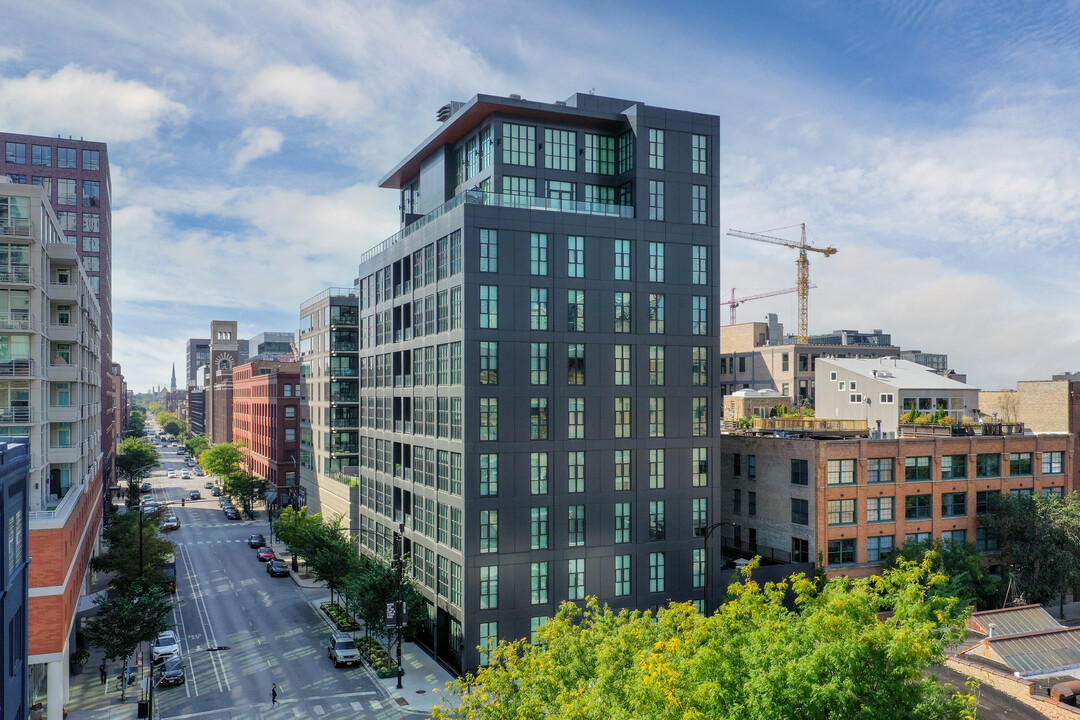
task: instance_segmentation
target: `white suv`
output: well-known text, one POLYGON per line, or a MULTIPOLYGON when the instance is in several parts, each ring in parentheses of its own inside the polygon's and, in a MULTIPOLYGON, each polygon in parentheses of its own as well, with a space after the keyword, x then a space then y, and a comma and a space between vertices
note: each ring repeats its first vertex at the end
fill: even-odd
POLYGON ((160 662, 169 657, 178 657, 180 653, 179 643, 175 633, 170 630, 160 633, 154 641, 152 645, 152 660, 155 664, 160 662))
POLYGON ((329 641, 327 653, 329 658, 333 660, 336 668, 342 665, 359 665, 361 661, 361 657, 353 639, 348 634, 342 633, 334 633, 329 641))

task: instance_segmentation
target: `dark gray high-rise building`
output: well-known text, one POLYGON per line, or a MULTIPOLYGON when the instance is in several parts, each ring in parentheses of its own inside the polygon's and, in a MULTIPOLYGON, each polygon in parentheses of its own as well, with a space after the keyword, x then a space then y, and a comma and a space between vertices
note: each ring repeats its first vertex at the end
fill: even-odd
POLYGON ((302 451, 309 504, 351 502, 348 521, 366 553, 411 555, 413 574, 428 598, 430 622, 421 637, 442 659, 464 671, 488 662, 476 648, 496 639, 528 637, 566 601, 593 595, 616 607, 653 608, 674 600, 704 602, 706 579, 719 576, 719 551, 705 548, 704 530, 719 518, 719 397, 714 355, 718 352, 718 117, 579 93, 555 104, 483 95, 442 108, 439 128, 383 178, 380 186, 400 190, 402 231, 363 255, 354 292, 331 292, 333 301, 359 303, 358 325, 341 323, 318 295, 301 309, 301 352, 312 406, 331 396, 330 385, 359 377, 358 402, 329 407, 327 427, 307 427, 302 451))

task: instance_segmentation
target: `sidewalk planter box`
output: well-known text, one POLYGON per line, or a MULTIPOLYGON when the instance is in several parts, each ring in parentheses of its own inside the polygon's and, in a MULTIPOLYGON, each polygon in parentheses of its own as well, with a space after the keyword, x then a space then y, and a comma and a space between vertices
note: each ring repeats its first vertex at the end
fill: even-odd
POLYGON ((397 664, 390 656, 378 641, 373 638, 366 637, 356 641, 357 646, 361 654, 376 672, 377 676, 382 679, 397 677, 397 664))
POLYGON ((966 436, 996 436, 1017 434, 1022 435, 1025 431, 1025 426, 1021 423, 986 423, 979 425, 945 425, 933 424, 901 423, 899 427, 901 435, 907 437, 943 437, 966 436))
POLYGON ((335 624, 340 631, 345 632, 353 632, 361 629, 359 624, 352 618, 348 614, 339 604, 327 602, 321 605, 321 609, 335 624))

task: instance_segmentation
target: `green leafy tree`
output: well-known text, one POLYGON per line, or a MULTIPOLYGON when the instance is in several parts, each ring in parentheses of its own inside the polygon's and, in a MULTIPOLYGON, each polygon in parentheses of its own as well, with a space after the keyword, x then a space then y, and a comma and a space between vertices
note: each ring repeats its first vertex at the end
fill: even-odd
POLYGON ((128 505, 135 504, 139 495, 139 485, 142 478, 154 468, 160 466, 160 456, 154 444, 145 437, 128 437, 121 441, 117 448, 116 467, 118 475, 128 483, 128 505))
POLYGON ((108 515, 102 534, 108 549, 91 559, 90 564, 95 571, 111 573, 110 587, 121 589, 137 584, 142 580, 157 584, 165 584, 168 579, 161 569, 175 553, 175 544, 161 537, 159 520, 164 508, 149 516, 137 511, 108 515), (140 554, 143 562, 140 567, 140 554))
POLYGON ((286 546, 292 556, 293 572, 298 571, 298 557, 307 558, 314 548, 316 539, 320 528, 323 522, 321 514, 310 514, 306 506, 297 511, 290 507, 283 508, 273 523, 273 531, 286 546))
POLYGON ((762 588, 745 573, 746 583, 732 585, 728 600, 713 616, 704 617, 689 604, 673 604, 656 612, 615 612, 590 598, 583 608, 569 602, 537 632, 536 644, 521 640, 487 648, 489 665, 451 685, 462 696, 459 708, 436 708, 432 716, 438 720, 461 718, 468 720, 544 718, 562 720, 688 720, 774 720, 778 718, 820 720, 955 720, 970 710, 970 702, 959 697, 946 698, 942 687, 922 671, 943 658, 944 647, 960 638, 964 615, 956 599, 932 595, 931 589, 947 581, 928 561, 916 565, 903 561, 880 576, 854 580, 843 578, 829 580, 820 590, 803 575, 762 588), (788 588, 794 592, 796 609, 789 609, 784 601, 788 588))
MULTIPOLYGON (((152 640, 161 632, 169 628, 168 615, 173 606, 160 588, 152 583, 141 581, 129 585, 123 590, 111 590, 107 598, 99 597, 94 601, 98 606, 98 614, 86 623, 83 633, 89 642, 103 648, 106 661, 123 660, 124 667, 128 666, 130 657, 134 655, 140 643, 152 640)), ((126 685, 121 683, 121 702, 125 700, 126 685)))
POLYGON ((981 524, 998 543, 1001 554, 1006 561, 1010 580, 1027 602, 1044 604, 1059 596, 1059 611, 1063 618, 1065 593, 1080 581, 1080 495, 1072 493, 1064 498, 1029 495, 1002 495, 992 497, 988 514, 980 519, 981 524))
POLYGON ((185 448, 187 452, 194 457, 198 457, 209 447, 209 443, 207 439, 204 435, 196 435, 188 437, 185 441, 185 448))
POLYGON ((125 428, 125 437, 144 437, 146 434, 145 426, 146 422, 146 412, 144 408, 136 407, 129 413, 127 425, 125 428))
MULTIPOLYGON (((346 610, 363 622, 366 634, 374 637, 382 643, 389 654, 397 637, 395 630, 386 630, 386 608, 388 603, 395 602, 398 597, 397 573, 392 564, 379 559, 361 556, 359 566, 342 581, 341 595, 344 599, 346 610)), ((406 605, 409 625, 405 633, 405 638, 411 638, 417 629, 426 623, 427 611, 424 597, 408 568, 407 558, 402 573, 401 598, 406 605)))
POLYGON ((178 437, 182 435, 186 430, 186 423, 171 412, 163 411, 156 414, 156 420, 165 432, 178 437))
POLYGON ((356 541, 348 537, 338 518, 334 523, 323 522, 315 531, 311 539, 311 546, 305 556, 310 571, 317 579, 325 583, 331 592, 331 602, 336 594, 342 590, 346 578, 360 569, 361 561, 356 541))
POLYGON ((261 499, 265 498, 267 484, 265 480, 246 472, 240 470, 225 478, 222 485, 226 494, 234 497, 241 498, 245 511, 251 511, 257 498, 261 499))
POLYGON ((962 543, 935 538, 931 541, 921 542, 910 541, 889 555, 885 567, 895 567, 901 558, 913 562, 919 562, 928 557, 933 568, 947 578, 946 582, 931 589, 931 594, 948 597, 956 597, 962 605, 973 605, 978 611, 998 607, 1001 589, 1000 578, 990 573, 986 558, 973 543, 962 543))

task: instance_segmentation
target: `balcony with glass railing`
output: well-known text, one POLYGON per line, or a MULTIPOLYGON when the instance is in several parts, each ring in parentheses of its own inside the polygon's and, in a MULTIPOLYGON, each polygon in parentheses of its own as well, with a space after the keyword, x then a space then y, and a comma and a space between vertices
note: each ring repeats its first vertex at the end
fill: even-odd
POLYGON ((7 406, 5 407, 0 407, 0 424, 8 425, 13 424, 29 424, 33 418, 32 408, 25 406, 7 406))
POLYGON ((13 264, 0 265, 0 283, 7 284, 32 284, 33 280, 33 274, 32 269, 29 265, 11 263, 13 264))
POLYGON ((24 311, 14 311, 12 312, 0 313, 0 330, 8 330, 31 331, 35 329, 34 315, 24 311))
POLYGON ((0 236, 33 237, 33 228, 30 218, 8 218, 0 218, 0 236))

